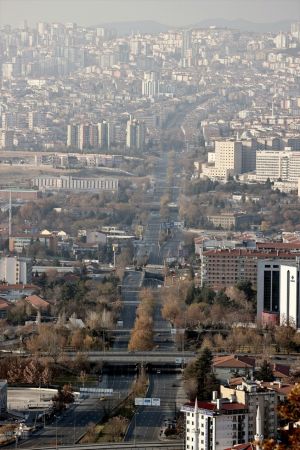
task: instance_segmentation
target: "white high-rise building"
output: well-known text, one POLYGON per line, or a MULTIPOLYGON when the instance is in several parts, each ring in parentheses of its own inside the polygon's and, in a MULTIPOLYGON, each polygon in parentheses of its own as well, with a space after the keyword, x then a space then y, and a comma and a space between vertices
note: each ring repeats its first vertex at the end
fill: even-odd
POLYGON ((98 123, 98 145, 100 149, 109 149, 111 145, 112 139, 112 125, 104 120, 102 122, 98 123))
POLYGON ((73 148, 78 148, 79 144, 78 135, 78 125, 69 124, 67 128, 67 146, 73 148))
POLYGON ((149 71, 151 72, 145 72, 144 74, 144 78, 142 82, 142 95, 151 98, 157 97, 159 94, 159 78, 157 72, 149 71))
POLYGON ((269 150, 257 151, 256 156, 256 181, 260 182, 264 182, 268 180, 273 181, 279 180, 297 183, 300 176, 300 152, 285 149, 285 151, 271 151, 269 150))
POLYGON ((239 443, 243 443, 247 442, 248 434, 248 412, 247 408, 244 404, 238 403, 234 397, 230 399, 217 399, 217 393, 213 393, 214 399, 210 402, 195 402, 184 405, 181 410, 185 415, 186 434, 185 445, 185 450, 223 450, 239 443))
POLYGON ((127 123, 126 132, 126 146, 128 149, 141 151, 144 150, 145 144, 146 130, 145 123, 141 121, 134 119, 130 115, 130 119, 127 123))
POLYGON ((283 49, 287 48, 288 38, 286 34, 282 32, 281 32, 275 37, 274 42, 277 49, 283 49))
POLYGON ((79 125, 78 138, 78 146, 80 150, 87 149, 90 145, 90 126, 87 124, 81 124, 79 125))
POLYGON ((280 267, 280 320, 281 324, 286 324, 288 323, 293 326, 300 331, 300 273, 299 262, 297 263, 291 264, 282 264, 280 267))
POLYGON ((13 148, 14 144, 14 134, 13 130, 3 130, 0 135, 0 148, 9 149, 13 148))
POLYGON ((9 284, 28 284, 31 280, 31 263, 30 259, 26 258, 18 257, 2 257, 0 260, 0 281, 3 281, 9 284))
POLYGON ((229 140, 219 141, 215 141, 215 167, 221 170, 225 171, 229 170, 233 172, 231 173, 234 175, 240 174, 242 170, 242 143, 239 141, 229 140))

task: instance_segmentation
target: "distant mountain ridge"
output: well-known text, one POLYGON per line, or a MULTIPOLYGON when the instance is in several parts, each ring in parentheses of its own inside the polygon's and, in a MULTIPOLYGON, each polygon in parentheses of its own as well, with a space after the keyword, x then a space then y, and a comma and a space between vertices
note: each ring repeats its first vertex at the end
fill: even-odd
POLYGON ((149 20, 139 21, 117 22, 104 23, 97 25, 112 29, 115 29, 120 36, 139 32, 143 33, 156 34, 161 32, 165 32, 171 29, 186 28, 207 28, 211 26, 239 29, 242 31, 257 32, 270 32, 289 31, 293 20, 288 20, 276 22, 264 23, 257 23, 241 19, 228 20, 220 18, 214 19, 206 19, 193 24, 180 27, 174 27, 165 25, 155 21, 149 20))

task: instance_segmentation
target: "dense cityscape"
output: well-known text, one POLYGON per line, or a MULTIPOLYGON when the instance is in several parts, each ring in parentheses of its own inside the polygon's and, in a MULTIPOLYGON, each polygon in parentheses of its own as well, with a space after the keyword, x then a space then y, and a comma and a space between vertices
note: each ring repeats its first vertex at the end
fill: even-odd
POLYGON ((83 26, 78 23, 45 22, 31 24, 25 20, 22 26, 3 25, 0 32, 0 448, 86 449, 285 450, 298 450, 300 445, 300 23, 295 17, 283 31, 251 31, 228 26, 169 27, 122 30, 109 26, 83 26))

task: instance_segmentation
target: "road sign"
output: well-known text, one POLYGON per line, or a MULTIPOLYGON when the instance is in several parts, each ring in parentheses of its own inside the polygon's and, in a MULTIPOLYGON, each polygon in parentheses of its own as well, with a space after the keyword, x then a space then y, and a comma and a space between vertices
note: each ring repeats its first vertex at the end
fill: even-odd
POLYGON ((160 398, 135 398, 135 406, 160 406, 160 398))
POLYGON ((81 396, 83 394, 97 396, 102 396, 100 395, 107 396, 111 396, 113 393, 113 389, 109 389, 93 387, 82 387, 81 389, 80 387, 80 392, 81 396))
POLYGON ((175 364, 181 364, 182 362, 182 358, 175 358, 175 364))

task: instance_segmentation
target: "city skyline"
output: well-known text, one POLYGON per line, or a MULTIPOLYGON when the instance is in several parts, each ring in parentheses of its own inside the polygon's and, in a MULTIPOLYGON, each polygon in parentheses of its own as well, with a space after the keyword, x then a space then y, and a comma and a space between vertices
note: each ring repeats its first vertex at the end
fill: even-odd
POLYGON ((287 20, 294 20, 300 17, 300 9, 297 0, 256 0, 252 1, 248 0, 239 1, 235 0, 189 0, 185 1, 179 0, 172 1, 168 0, 130 0, 126 1, 120 0, 88 0, 83 2, 79 0, 72 1, 72 8, 70 8, 70 0, 8 0, 0 0, 0 25, 10 24, 14 26, 19 26, 26 20, 31 25, 39 21, 77 22, 82 25, 90 26, 104 23, 151 20, 156 21, 168 26, 187 26, 203 20, 215 19, 234 20, 248 20, 255 23, 276 22, 287 20))

